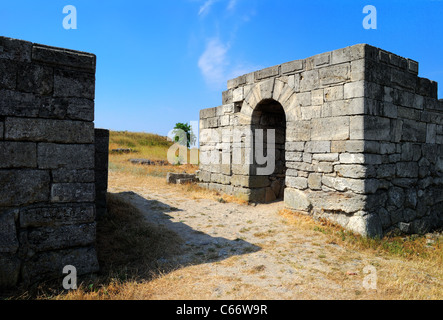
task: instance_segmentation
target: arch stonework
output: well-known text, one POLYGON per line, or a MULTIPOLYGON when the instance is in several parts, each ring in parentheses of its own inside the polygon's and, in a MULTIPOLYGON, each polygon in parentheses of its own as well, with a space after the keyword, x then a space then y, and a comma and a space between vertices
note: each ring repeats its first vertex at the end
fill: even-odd
POLYGON ((199 178, 201 186, 237 196, 251 202, 268 202, 273 200, 269 177, 253 175, 254 164, 249 159, 254 156, 254 134, 235 134, 249 131, 254 121, 254 110, 260 102, 274 100, 283 107, 286 117, 285 155, 286 173, 284 196, 285 204, 292 209, 312 215, 329 219, 355 232, 369 236, 382 236, 392 231, 407 233, 423 233, 443 225, 443 101, 437 98, 437 83, 418 76, 418 62, 365 44, 360 44, 304 59, 293 61, 250 73, 228 81, 228 89, 222 93, 223 105, 215 108, 203 109, 200 113, 200 165, 199 178), (234 158, 243 160, 242 164, 234 163, 234 158))

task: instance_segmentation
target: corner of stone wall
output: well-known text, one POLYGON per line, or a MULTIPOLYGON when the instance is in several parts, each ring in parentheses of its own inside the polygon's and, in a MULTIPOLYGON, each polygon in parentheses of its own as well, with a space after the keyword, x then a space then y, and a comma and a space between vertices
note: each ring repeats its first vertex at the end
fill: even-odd
POLYGON ((0 37, 0 245, 0 287, 12 287, 19 283, 27 284, 63 276, 63 267, 68 264, 76 267, 78 275, 99 270, 95 247, 96 227, 95 220, 94 106, 95 90, 95 71, 96 57, 92 54, 45 46, 25 41, 0 37))

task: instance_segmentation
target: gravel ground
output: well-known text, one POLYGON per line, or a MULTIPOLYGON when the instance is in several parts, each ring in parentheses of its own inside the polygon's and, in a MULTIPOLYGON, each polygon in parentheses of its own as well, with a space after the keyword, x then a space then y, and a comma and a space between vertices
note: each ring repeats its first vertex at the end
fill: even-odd
MULTIPOLYGON (((234 299, 238 298, 265 299, 336 299, 377 298, 377 292, 364 284, 365 275, 383 274, 385 267, 381 270, 386 259, 374 256, 367 256, 332 243, 328 243, 324 235, 316 231, 295 227, 277 212, 285 206, 282 202, 256 205, 243 205, 235 203, 223 203, 209 199, 191 199, 170 189, 157 189, 141 187, 129 189, 122 184, 117 187, 111 187, 109 192, 118 193, 142 212, 151 223, 162 225, 178 234, 183 240, 181 254, 170 257, 160 258, 157 263, 178 266, 183 270, 190 267, 197 268, 203 276, 205 289, 192 298, 201 299, 234 299)), ((198 292, 199 282, 193 284, 191 290, 198 292)), ((166 292, 156 297, 162 299, 170 298, 166 292)), ((365 278, 370 281, 375 278, 365 278)))

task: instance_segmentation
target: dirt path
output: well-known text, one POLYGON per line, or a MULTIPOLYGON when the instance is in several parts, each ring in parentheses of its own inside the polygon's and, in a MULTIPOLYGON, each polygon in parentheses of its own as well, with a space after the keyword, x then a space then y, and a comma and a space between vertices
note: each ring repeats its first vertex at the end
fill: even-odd
POLYGON ((173 257, 159 259, 158 263, 172 263, 183 267, 157 280, 159 282, 151 287, 150 298, 167 299, 184 298, 180 295, 188 292, 189 299, 351 299, 382 298, 377 291, 364 286, 365 268, 379 277, 396 277, 389 272, 389 262, 384 258, 365 255, 328 242, 322 233, 295 227, 277 212, 285 205, 281 202, 252 206, 229 203, 222 203, 208 199, 192 200, 171 188, 135 187, 128 186, 120 180, 117 188, 111 184, 110 192, 119 193, 128 201, 141 210, 149 221, 164 226, 178 234, 184 240, 180 254, 173 257))

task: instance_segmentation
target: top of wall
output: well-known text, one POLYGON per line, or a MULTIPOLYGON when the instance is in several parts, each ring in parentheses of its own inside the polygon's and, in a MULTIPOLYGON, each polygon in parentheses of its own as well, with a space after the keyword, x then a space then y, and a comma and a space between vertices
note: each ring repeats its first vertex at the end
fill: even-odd
POLYGON ((301 60, 296 60, 260 70, 246 74, 228 81, 227 88, 232 89, 245 85, 252 84, 266 78, 290 75, 328 66, 336 65, 362 59, 367 59, 387 64, 391 66, 408 72, 412 75, 418 76, 419 66, 418 62, 411 59, 404 58, 390 52, 365 44, 358 44, 352 46, 320 54, 301 60))
POLYGON ((0 36, 0 59, 12 60, 19 62, 38 62, 44 64, 55 66, 61 66, 72 69, 78 69, 86 72, 95 73, 96 67, 96 57, 94 54, 78 51, 32 43, 27 41, 14 39, 0 36))

